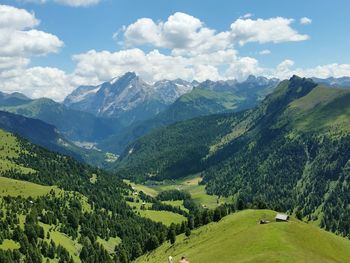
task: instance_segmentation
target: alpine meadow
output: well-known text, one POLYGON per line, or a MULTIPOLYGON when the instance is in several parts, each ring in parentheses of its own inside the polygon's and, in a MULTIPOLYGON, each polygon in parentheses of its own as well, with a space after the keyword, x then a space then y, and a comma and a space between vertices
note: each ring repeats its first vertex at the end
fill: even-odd
POLYGON ((328 2, 298 0, 281 4, 271 0, 208 1, 182 0, 177 1, 31 0, 0 0, 0 263, 278 263, 350 263, 350 65, 349 2, 344 0, 328 2))

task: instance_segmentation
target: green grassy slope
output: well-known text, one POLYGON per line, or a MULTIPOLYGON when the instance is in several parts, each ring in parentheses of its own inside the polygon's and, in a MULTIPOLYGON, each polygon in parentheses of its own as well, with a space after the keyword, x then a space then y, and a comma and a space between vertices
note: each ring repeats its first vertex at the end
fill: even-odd
POLYGON ((57 192, 61 191, 56 187, 52 186, 45 186, 28 182, 2 177, 0 177, 0 196, 21 196, 25 198, 30 197, 34 198, 40 196, 46 195, 47 194, 52 190, 53 190, 57 192))
POLYGON ((268 210, 247 210, 228 216, 217 223, 212 223, 193 231, 191 236, 187 238, 183 235, 177 237, 177 241, 173 246, 168 243, 164 244, 153 252, 136 260, 137 263, 143 263, 147 262, 158 263, 164 263, 170 255, 174 257, 176 263, 182 255, 187 256, 190 262, 196 262, 209 263, 214 262, 221 263, 242 262, 246 263, 251 262, 267 263, 271 262, 310 263, 315 263, 348 262, 350 258, 350 241, 327 232, 311 225, 293 219, 287 223, 278 223, 272 222, 276 212, 268 210), (261 218, 269 219, 271 223, 264 225, 257 224, 261 218))
POLYGON ((333 89, 322 86, 319 86, 311 91, 308 95, 290 103, 288 108, 286 114, 294 113, 295 124, 294 125, 297 130, 305 132, 305 131, 312 132, 312 131, 334 133, 342 132, 346 133, 350 132, 350 124, 349 120, 350 112, 350 91, 347 89, 333 89))
POLYGON ((17 164, 12 160, 19 157, 20 149, 21 151, 20 146, 18 141, 17 141, 16 137, 0 129, 0 150, 1 148, 0 155, 0 173, 3 172, 7 172, 12 170, 20 172, 24 174, 28 174, 34 172, 34 170, 30 168, 22 166, 22 165, 17 164))
MULTIPOLYGON (((193 175, 182 179, 158 182, 151 181, 151 182, 143 184, 138 184, 134 183, 129 180, 123 180, 129 184, 137 191, 141 191, 150 196, 155 197, 161 192, 171 190, 176 190, 188 192, 193 200, 196 204, 202 207, 206 207, 210 209, 214 209, 220 205, 226 203, 232 203, 232 197, 220 197, 220 198, 216 195, 210 195, 206 192, 205 185, 198 184, 202 181, 202 178, 197 175, 193 175)), ((184 211, 188 212, 188 210, 182 206, 182 201, 163 201, 163 203, 171 205, 175 207, 179 207, 184 211)), ((132 207, 136 204, 131 204, 132 207)))
POLYGON ((238 109, 241 101, 244 101, 244 98, 239 97, 229 92, 217 92, 205 89, 196 88, 189 93, 182 96, 163 113, 161 113, 159 117, 161 117, 164 119, 169 119, 173 122, 184 120, 196 117, 201 116, 226 112, 236 110, 238 109))

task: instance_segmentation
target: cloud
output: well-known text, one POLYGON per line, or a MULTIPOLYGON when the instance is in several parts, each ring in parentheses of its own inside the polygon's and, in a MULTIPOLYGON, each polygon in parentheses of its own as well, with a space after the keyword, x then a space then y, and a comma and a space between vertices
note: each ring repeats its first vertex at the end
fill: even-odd
POLYGON ((33 29, 26 31, 16 30, 0 29, 0 35, 5 36, 4 38, 0 39, 0 56, 12 57, 25 56, 38 56, 45 55, 49 53, 56 53, 63 46, 63 42, 56 36, 49 33, 33 29))
POLYGON ((249 42, 268 43, 268 42, 277 43, 292 41, 302 41, 310 38, 306 35, 300 34, 290 26, 295 20, 281 17, 277 17, 268 19, 260 19, 254 20, 250 19, 251 14, 247 14, 233 22, 229 30, 219 32, 206 26, 201 20, 185 13, 176 12, 165 21, 160 21, 156 22, 149 18, 141 18, 123 29, 124 44, 128 47, 147 45, 159 48, 163 48, 170 49, 173 55, 184 55, 189 56, 204 53, 208 53, 231 48, 236 44, 244 45, 249 42))
POLYGON ((19 9, 11 6, 5 5, 0 5, 0 29, 15 29, 20 30, 28 28, 32 28, 36 26, 40 23, 38 19, 36 19, 34 15, 23 9, 19 9))
POLYGON ((231 24, 231 35, 233 40, 239 42, 240 46, 250 42, 266 43, 270 42, 275 43, 288 42, 299 41, 303 41, 309 39, 308 35, 299 34, 296 30, 291 27, 291 25, 294 21, 293 19, 289 19, 281 17, 275 17, 277 18, 251 20, 253 19, 239 19, 231 24))
POLYGON ((312 20, 310 18, 306 17, 302 17, 299 22, 301 23, 299 24, 306 25, 313 23, 312 22, 312 20))
POLYGON ((17 57, 39 55, 45 55, 52 52, 56 52, 63 46, 63 42, 55 35, 34 29, 35 27, 39 25, 39 20, 35 18, 34 14, 30 13, 26 10, 4 5, 0 5, 0 35, 2 36, 0 40, 0 57, 17 57))
MULTIPOLYGON (((149 18, 140 18, 133 23, 122 28, 115 37, 121 43, 120 50, 111 51, 105 50, 100 51, 92 50, 75 55, 71 58, 76 64, 74 71, 69 73, 53 67, 29 67, 32 56, 42 56, 59 51, 64 44, 57 36, 37 29, 40 22, 34 14, 22 9, 0 5, 5 15, 0 17, 0 34, 5 37, 0 38, 0 80, 4 91, 19 91, 33 97, 47 96, 56 100, 61 100, 77 86, 99 84, 130 71, 134 71, 149 83, 164 79, 172 79, 181 78, 190 81, 194 80, 203 81, 208 79, 215 80, 236 79, 242 81, 250 75, 264 75, 272 77, 287 78, 293 75, 324 77, 350 75, 350 64, 331 64, 309 68, 295 68, 294 60, 286 59, 274 67, 266 68, 262 66, 256 58, 240 55, 237 49, 241 46, 251 42, 264 43, 276 43, 307 40, 309 36, 300 33, 292 28, 293 19, 278 17, 266 19, 252 19, 248 15, 234 21, 226 31, 217 31, 207 26, 200 19, 184 13, 178 12, 170 16, 164 21, 155 21, 149 18), (147 52, 142 49, 143 45, 148 45, 147 52)), ((81 6, 83 2, 99 2, 96 0, 89 1, 69 1, 81 6)), ((270 54, 269 49, 259 51, 260 56, 270 54)), ((68 0, 57 0, 63 2, 67 4, 68 0)))
POLYGON ((247 57, 242 58, 237 56, 237 52, 233 49, 223 50, 208 54, 201 54, 189 57, 169 55, 165 55, 156 50, 146 53, 140 49, 136 48, 114 52, 89 50, 91 51, 76 55, 72 58, 78 63, 73 74, 74 78, 73 82, 78 85, 89 84, 97 84, 129 71, 134 71, 138 74, 145 80, 149 82, 153 82, 164 79, 172 79, 181 78, 187 80, 194 80, 203 81, 207 79, 216 79, 225 78, 225 70, 220 70, 220 67, 230 68, 232 75, 230 77, 244 78, 253 73, 254 67, 251 66, 254 59, 247 57), (233 74, 233 65, 236 65, 237 74, 233 74))
POLYGON ((238 17, 240 18, 244 18, 244 19, 253 17, 253 14, 251 13, 248 13, 244 14, 245 15, 238 17))
POLYGON ((28 68, 32 57, 37 56, 43 56, 52 53, 57 53, 64 44, 57 36, 34 28, 39 25, 40 21, 36 18, 34 14, 25 10, 5 5, 0 5, 0 73, 1 90, 16 91, 24 91, 27 95, 38 96, 39 93, 57 98, 61 97, 60 90, 64 85, 59 85, 59 90, 54 87, 62 80, 62 71, 55 69, 35 67, 36 68, 28 68), (54 77, 61 78, 55 80, 54 77))
POLYGON ((335 77, 337 78, 346 76, 350 76, 350 64, 340 64, 336 63, 321 65, 316 66, 307 68, 295 67, 296 63, 292 60, 286 59, 276 66, 276 68, 267 68, 263 69, 263 74, 267 76, 273 77, 277 77, 281 79, 285 79, 289 78, 293 75, 297 75, 303 77, 313 77, 324 78, 335 77))
POLYGON ((189 79, 193 77, 191 69, 185 67, 188 63, 186 58, 169 56, 161 54, 158 50, 154 50, 148 53, 145 53, 140 49, 135 48, 126 50, 114 52, 104 51, 99 52, 92 50, 86 53, 75 55, 73 59, 78 63, 74 73, 74 83, 81 84, 93 83, 96 84, 105 81, 129 71, 134 71, 147 81, 151 82, 162 79, 171 79, 180 78, 189 79))
POLYGON ((263 69, 259 66, 259 62, 254 58, 248 57, 244 57, 240 58, 229 66, 228 70, 225 73, 225 78, 228 79, 236 79, 240 81, 244 80, 250 75, 260 75, 263 71, 263 69))
POLYGON ((261 55, 267 55, 271 54, 271 51, 267 49, 263 49, 265 50, 262 50, 258 53, 261 55))
POLYGON ((307 68, 301 69, 299 68, 294 70, 293 72, 298 75, 308 77, 317 77, 321 78, 336 77, 340 78, 338 77, 350 76, 350 64, 345 64, 331 63, 333 64, 320 65, 313 68, 307 68))
MULTIPOLYGON (((21 69, 16 71, 15 75, 9 78, 2 83, 2 91, 9 92, 13 92, 15 91, 24 93, 30 97, 35 98, 45 97, 52 98, 59 101, 64 99, 64 97, 74 88, 70 84, 70 79, 65 72, 56 68, 44 67, 34 67, 26 69, 21 69)), ((4 78, 1 73, 0 78, 4 78)))
POLYGON ((124 33, 126 44, 129 46, 134 45, 151 44, 155 46, 162 46, 162 41, 160 36, 161 32, 160 26, 155 23, 152 19, 148 18, 142 18, 140 19, 139 19, 134 23, 125 28, 125 33, 124 33))
POLYGON ((203 22, 196 18, 184 13, 178 12, 168 17, 166 22, 161 21, 156 23, 151 18, 142 18, 124 28, 124 41, 127 46, 132 46, 149 45, 158 48, 164 48, 171 49, 175 55, 186 54, 189 52, 192 54, 215 51, 227 48, 231 46, 229 42, 229 34, 225 32, 216 33, 215 30, 205 27, 203 22))

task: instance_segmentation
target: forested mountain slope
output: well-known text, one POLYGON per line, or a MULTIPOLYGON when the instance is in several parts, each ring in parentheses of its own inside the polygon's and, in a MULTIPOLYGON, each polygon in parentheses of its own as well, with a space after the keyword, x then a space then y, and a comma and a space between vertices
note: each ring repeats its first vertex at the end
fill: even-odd
POLYGON ((122 156, 118 169, 121 173, 135 178, 158 179, 179 177, 201 171, 208 191, 219 195, 234 196, 236 200, 247 206, 254 204, 279 210, 295 212, 301 217, 316 221, 327 229, 346 235, 350 234, 350 226, 348 222, 350 198, 349 192, 350 184, 349 164, 350 154, 350 90, 332 89, 318 85, 312 81, 294 76, 290 80, 281 82, 274 92, 265 99, 257 108, 238 114, 221 115, 208 117, 210 122, 203 118, 196 119, 157 130, 131 144, 122 156))
POLYGON ((120 130, 122 127, 118 121, 113 119, 109 119, 99 118, 90 113, 70 109, 65 106, 50 99, 42 98, 41 99, 29 100, 23 100, 19 103, 9 103, 0 100, 0 110, 11 112, 30 118, 38 119, 55 126, 66 138, 73 141, 86 142, 95 142, 120 130))
POLYGON ((1 182, 0 205, 0 262, 40 262, 48 260, 52 262, 114 262, 128 262, 132 259, 153 248, 163 241, 166 231, 165 226, 137 216, 127 204, 122 196, 132 190, 117 177, 96 168, 92 168, 77 162, 71 158, 51 152, 4 131, 0 129, 0 176, 1 182), (117 243, 116 252, 110 255, 102 244, 118 238, 122 241, 117 243), (37 184, 27 184, 28 181, 37 184), (15 181, 11 179, 17 179, 22 181, 15 181))
POLYGON ((278 79, 269 79, 262 77, 257 77, 251 76, 246 80, 240 83, 234 80, 220 81, 212 81, 208 80, 201 83, 191 91, 184 94, 162 111, 155 116, 147 120, 141 122, 137 122, 127 127, 120 132, 101 141, 98 146, 103 149, 120 155, 128 144, 146 134, 154 129, 167 126, 174 123, 202 116, 229 112, 238 111, 256 106, 265 96, 273 91, 279 81, 278 79))
POLYGON ((63 137, 56 127, 37 119, 28 118, 24 116, 2 111, 0 111, 0 129, 13 133, 28 140, 33 143, 59 153, 71 156, 80 161, 85 162, 100 167, 108 164, 114 161, 112 158, 113 156, 94 149, 86 149, 78 146, 63 137))
POLYGON ((164 127, 177 122, 201 116, 235 111, 239 110, 241 104, 245 99, 237 96, 230 92, 218 92, 200 88, 195 88, 190 92, 183 95, 172 104, 165 110, 153 118, 140 123, 136 123, 126 128, 121 132, 111 136, 99 143, 98 147, 108 151, 120 154, 125 148, 130 143, 146 134, 152 130, 157 128, 164 127))

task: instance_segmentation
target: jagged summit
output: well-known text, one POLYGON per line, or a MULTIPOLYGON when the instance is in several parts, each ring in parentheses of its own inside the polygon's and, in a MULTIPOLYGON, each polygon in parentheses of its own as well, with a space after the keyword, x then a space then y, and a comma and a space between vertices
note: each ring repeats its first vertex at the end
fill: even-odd
POLYGON ((136 121, 147 119, 154 116, 164 109, 182 95, 191 91, 194 86, 190 83, 181 79, 173 80, 162 80, 150 85, 134 72, 128 72, 123 75, 94 87, 90 86, 80 87, 71 93, 64 101, 65 105, 71 108, 92 113, 98 116, 119 118, 126 126, 136 121))

